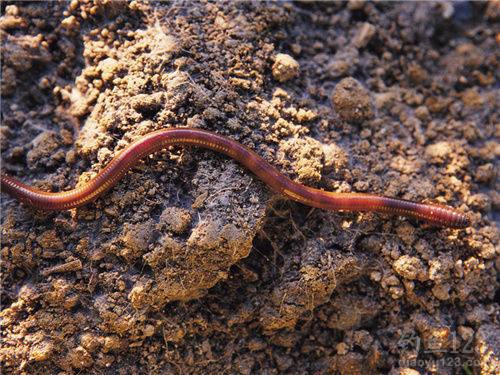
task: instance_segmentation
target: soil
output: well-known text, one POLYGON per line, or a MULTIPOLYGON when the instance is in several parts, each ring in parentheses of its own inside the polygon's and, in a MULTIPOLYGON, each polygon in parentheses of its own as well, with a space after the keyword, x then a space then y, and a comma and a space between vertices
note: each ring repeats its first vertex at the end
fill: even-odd
POLYGON ((120 150, 140 136, 157 129, 186 126, 211 130, 247 145, 290 177, 310 186, 341 192, 371 192, 415 200, 434 200, 457 207, 470 215, 473 226, 464 230, 433 228, 413 220, 381 215, 325 212, 280 199, 238 164, 219 154, 194 148, 174 148, 151 156, 131 171, 110 193, 82 208, 60 213, 35 211, 2 194, 1 303, 0 363, 3 374, 283 373, 498 374, 500 343, 498 291, 500 202, 498 172, 500 124, 499 115, 500 8, 498 2, 340 3, 181 2, 162 3, 73 0, 47 3, 2 3, 0 23, 2 62, 2 170, 40 188, 53 191, 69 189, 93 177, 120 150))

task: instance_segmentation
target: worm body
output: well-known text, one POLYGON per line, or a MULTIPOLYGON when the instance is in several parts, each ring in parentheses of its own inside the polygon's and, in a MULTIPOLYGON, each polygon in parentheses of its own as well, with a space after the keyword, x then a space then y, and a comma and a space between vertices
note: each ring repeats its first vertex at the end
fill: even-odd
POLYGON ((31 187, 5 174, 1 173, 1 190, 7 193, 28 205, 45 210, 65 210, 84 205, 100 196, 113 187, 141 158, 154 152, 172 145, 190 145, 213 150, 233 158, 252 172, 275 192, 300 203, 318 208, 337 211, 370 212, 386 213, 417 218, 436 225, 457 228, 463 228, 469 225, 468 217, 449 206, 421 203, 370 194, 329 192, 305 186, 291 180, 254 152, 237 142, 225 137, 207 131, 187 128, 176 128, 156 131, 148 134, 131 144, 114 157, 107 166, 88 182, 81 186, 72 190, 55 193, 45 192, 31 187))

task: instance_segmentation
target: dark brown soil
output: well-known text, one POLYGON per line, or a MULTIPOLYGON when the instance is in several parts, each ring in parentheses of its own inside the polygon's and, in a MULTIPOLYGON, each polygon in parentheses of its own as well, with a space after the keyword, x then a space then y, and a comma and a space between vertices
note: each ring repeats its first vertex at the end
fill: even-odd
POLYGON ((323 212, 279 199, 247 171, 221 155, 197 149, 177 148, 154 155, 132 170, 110 193, 84 208, 58 213, 36 212, 2 194, 1 332, 0 359, 2 374, 291 373, 498 374, 500 344, 499 305, 495 302, 500 264, 498 224, 500 203, 498 171, 500 124, 499 115, 500 7, 498 2, 344 3, 222 3, 192 2, 152 3, 73 0, 69 3, 3 3, 0 21, 2 64, 2 170, 45 190, 67 190, 93 177, 124 145, 153 130, 184 125, 211 130, 244 143, 298 182, 333 191, 371 192, 415 200, 434 200, 455 206, 471 215, 472 227, 462 230, 431 228, 412 220, 379 215, 323 212))

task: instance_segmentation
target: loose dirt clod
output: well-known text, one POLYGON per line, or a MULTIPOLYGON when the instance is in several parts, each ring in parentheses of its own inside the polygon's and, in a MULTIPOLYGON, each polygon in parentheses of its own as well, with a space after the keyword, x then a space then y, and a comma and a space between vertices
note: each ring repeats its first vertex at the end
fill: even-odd
POLYGON ((274 63, 272 67, 272 72, 275 79, 280 82, 284 82, 294 78, 298 76, 300 67, 298 62, 294 58, 289 55, 280 53, 276 55, 274 63))
POLYGON ((332 102, 335 110, 343 120, 354 123, 358 123, 369 119, 373 117, 372 102, 371 96, 368 90, 362 86, 360 82, 351 77, 349 77, 341 80, 335 87, 332 97, 332 102))

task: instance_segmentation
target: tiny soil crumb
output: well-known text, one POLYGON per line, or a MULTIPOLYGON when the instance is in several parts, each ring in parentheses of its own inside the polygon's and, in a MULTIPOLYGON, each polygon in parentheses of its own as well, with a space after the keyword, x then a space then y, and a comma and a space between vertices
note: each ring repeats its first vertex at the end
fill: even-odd
POLYGON ((171 148, 146 158, 106 194, 88 206, 65 212, 35 212, 2 194, 0 369, 6 374, 284 373, 497 374, 499 365, 498 276, 500 265, 498 224, 500 204, 498 173, 500 124, 498 83, 500 30, 498 2, 385 2, 310 3, 132 2, 75 0, 68 2, 2 4, 1 28, 2 96, 0 136, 2 170, 46 191, 68 190, 91 179, 123 148, 149 131, 185 126, 211 130, 247 145, 289 177, 311 186, 337 192, 369 192, 413 200, 427 200, 454 206, 470 215, 472 226, 463 230, 428 228, 417 221, 381 215, 326 212, 279 199, 247 171, 222 155, 194 148, 171 148))

